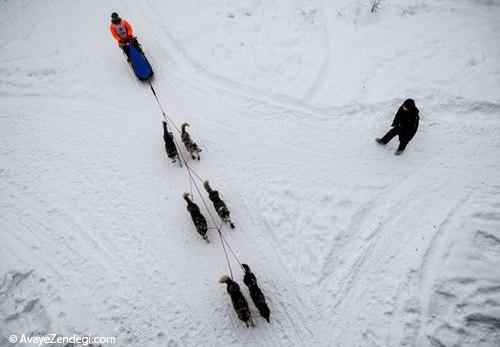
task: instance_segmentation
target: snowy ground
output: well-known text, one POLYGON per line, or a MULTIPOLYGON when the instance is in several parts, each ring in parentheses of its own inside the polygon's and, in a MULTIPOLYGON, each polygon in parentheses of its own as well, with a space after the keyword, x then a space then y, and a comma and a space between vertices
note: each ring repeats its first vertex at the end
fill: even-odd
POLYGON ((120 346, 197 345, 500 346, 500 28, 500 0, 387 0, 376 14, 370 13, 366 0, 196 1, 58 1, 1 1, 0 14, 0 346, 9 346, 10 334, 42 335, 47 333, 116 336, 120 346), (238 229, 223 231, 241 259, 253 267, 272 310, 270 326, 253 310, 256 327, 247 329, 234 314, 224 287, 216 279, 228 271, 215 233, 209 246, 195 233, 181 195, 190 188, 185 172, 169 163, 163 150, 159 110, 148 87, 136 81, 108 32, 108 17, 115 10, 130 20, 156 71, 154 84, 171 117, 178 123, 190 121, 192 137, 203 146, 202 161, 192 165, 223 194, 238 229), (403 156, 393 156, 397 141, 381 148, 372 139, 386 131, 398 106, 406 97, 413 97, 421 111, 421 128, 403 156))

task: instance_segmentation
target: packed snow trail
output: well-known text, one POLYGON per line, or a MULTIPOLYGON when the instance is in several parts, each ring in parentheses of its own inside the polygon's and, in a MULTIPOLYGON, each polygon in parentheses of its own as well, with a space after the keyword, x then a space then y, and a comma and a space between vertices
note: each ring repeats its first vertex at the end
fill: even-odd
POLYGON ((499 345, 500 182, 498 177, 500 145, 500 41, 499 5, 494 1, 392 1, 376 14, 370 14, 365 1, 198 2, 192 1, 49 2, 5 1, 0 4, 0 139, 0 346, 8 345, 8 335, 47 333, 116 336, 122 346, 193 345, 499 345), (236 317, 223 287, 216 281, 226 270, 219 243, 206 244, 194 230, 181 195, 190 188, 184 171, 172 165, 163 150, 161 118, 148 86, 137 81, 108 31, 109 15, 115 10, 130 21, 155 71, 155 89, 175 122, 189 121, 193 137, 201 140, 203 160, 191 163, 197 172, 222 190, 238 229, 223 234, 256 275, 271 309, 271 325, 264 321, 252 305, 256 327, 248 330, 236 317), (372 140, 386 130, 398 106, 407 97, 413 97, 421 111, 420 129, 402 157, 393 156, 397 141, 381 148, 372 140))

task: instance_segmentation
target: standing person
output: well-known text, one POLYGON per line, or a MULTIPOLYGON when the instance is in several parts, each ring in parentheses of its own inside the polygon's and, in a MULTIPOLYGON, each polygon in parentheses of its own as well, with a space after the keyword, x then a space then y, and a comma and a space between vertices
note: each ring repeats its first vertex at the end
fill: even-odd
POLYGON ((128 60, 130 60, 130 56, 128 44, 133 44, 141 53, 143 53, 138 42, 136 37, 133 34, 133 29, 131 25, 127 20, 120 18, 116 12, 113 12, 111 16, 110 31, 113 37, 118 43, 119 46, 123 51, 126 55, 128 60))
POLYGON ((413 99, 407 99, 398 110, 393 121, 391 129, 381 138, 376 138, 376 142, 383 145, 387 144, 390 141, 397 135, 398 135, 400 143, 398 148, 395 153, 396 156, 402 154, 410 140, 413 138, 417 131, 419 123, 419 111, 413 99))

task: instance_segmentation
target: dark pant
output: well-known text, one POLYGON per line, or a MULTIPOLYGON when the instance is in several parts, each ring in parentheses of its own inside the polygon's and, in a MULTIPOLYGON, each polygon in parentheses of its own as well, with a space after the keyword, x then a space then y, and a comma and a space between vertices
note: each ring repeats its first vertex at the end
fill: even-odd
POLYGON ((400 143, 398 149, 398 150, 403 152, 411 138, 406 134, 396 127, 393 127, 381 138, 380 143, 386 144, 392 140, 398 134, 400 143))

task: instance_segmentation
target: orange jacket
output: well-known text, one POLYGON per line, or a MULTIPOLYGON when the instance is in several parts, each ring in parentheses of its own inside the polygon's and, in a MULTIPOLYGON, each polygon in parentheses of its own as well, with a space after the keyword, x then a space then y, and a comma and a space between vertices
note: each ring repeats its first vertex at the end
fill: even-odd
POLYGON ((115 24, 111 23, 110 26, 110 31, 112 35, 118 42, 118 43, 122 42, 125 38, 132 36, 133 36, 133 31, 132 27, 128 21, 124 19, 122 19, 120 23, 121 24, 115 24))

